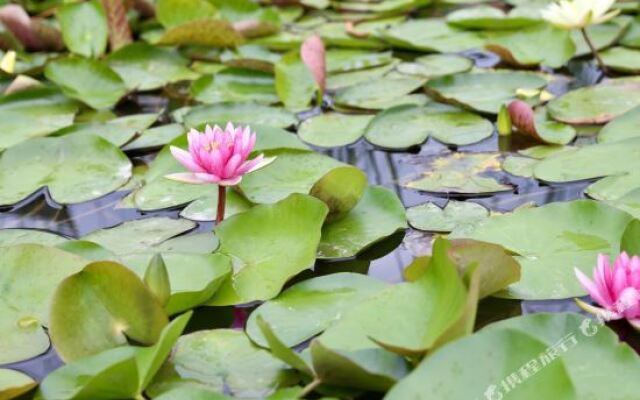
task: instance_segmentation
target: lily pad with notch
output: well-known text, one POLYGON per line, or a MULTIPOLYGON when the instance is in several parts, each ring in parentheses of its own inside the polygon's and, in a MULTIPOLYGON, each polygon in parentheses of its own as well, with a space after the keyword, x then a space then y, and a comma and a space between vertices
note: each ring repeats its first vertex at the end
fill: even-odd
POLYGON ((511 186, 500 183, 492 177, 481 175, 487 172, 493 172, 500 171, 500 153, 452 153, 452 154, 433 159, 428 164, 429 169, 424 172, 416 179, 407 182, 403 186, 420 191, 461 195, 473 195, 490 194, 514 190, 511 186))
POLYGON ((56 138, 38 138, 29 140, 4 151, 0 157, 0 204, 14 204, 46 185, 54 201, 64 204, 78 203, 99 198, 118 189, 128 181, 132 173, 132 165, 128 158, 115 146, 103 138, 92 135, 70 135, 56 138))

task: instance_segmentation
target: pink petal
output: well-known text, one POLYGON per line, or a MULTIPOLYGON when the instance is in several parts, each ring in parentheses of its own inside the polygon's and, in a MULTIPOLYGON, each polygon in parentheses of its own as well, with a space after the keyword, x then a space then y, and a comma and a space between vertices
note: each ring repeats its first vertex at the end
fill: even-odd
POLYGON ((593 299, 595 301, 602 306, 606 306, 606 302, 599 291, 597 286, 581 271, 577 268, 574 267, 574 271, 577 277, 581 284, 593 299))
POLYGON ((631 286, 640 289, 640 257, 636 256, 633 256, 630 261, 629 265, 628 276, 628 280, 631 286))
POLYGON ((211 163, 210 172, 211 172, 219 176, 223 176, 223 170, 224 166, 221 153, 220 152, 216 150, 211 153, 210 157, 211 163))
POLYGON ((326 88, 326 65, 325 46, 319 35, 313 35, 306 39, 301 46, 300 53, 302 60, 311 72, 321 91, 324 92, 326 88))
POLYGON ((215 125, 213 129, 214 135, 214 141, 220 143, 222 142, 224 134, 223 130, 217 125, 215 125))
POLYGON ((201 146, 200 142, 200 138, 201 134, 196 130, 195 129, 191 129, 188 133, 187 135, 189 152, 193 154, 197 152, 197 151, 201 146))
POLYGON ((231 178, 237 175, 236 171, 242 160, 241 159, 240 154, 234 154, 229 160, 226 165, 224 169, 224 173, 221 175, 225 178, 231 178))
POLYGON ((601 254, 598 257, 598 262, 594 272, 594 281, 598 289, 598 291, 602 296, 605 302, 604 306, 609 306, 614 303, 614 297, 607 282, 606 274, 607 276, 607 271, 611 272, 606 260, 608 256, 601 254))
POLYGON ((198 179, 207 183, 211 183, 216 184, 222 179, 218 175, 210 173, 197 173, 193 175, 196 175, 197 179, 198 179))
POLYGON ((190 153, 186 151, 174 146, 170 146, 170 151, 176 160, 186 168, 193 172, 206 172, 198 163, 196 163, 193 159, 190 153))
MULTIPOLYGON (((263 158, 249 169, 246 173, 250 173, 258 170, 263 168, 267 166, 276 160, 277 157, 270 157, 266 158, 263 158)), ((263 157, 262 153, 259 157, 263 157)))
MULTIPOLYGON (((619 266, 617 265, 613 273, 613 282, 612 289, 614 298, 618 298, 624 289, 629 286, 627 279, 626 268, 621 265, 619 266)), ((617 260, 615 264, 618 264, 617 260)))
POLYGON ((211 126, 207 125, 206 124, 205 133, 206 138, 208 142, 208 143, 212 143, 215 141, 215 137, 213 128, 211 126))

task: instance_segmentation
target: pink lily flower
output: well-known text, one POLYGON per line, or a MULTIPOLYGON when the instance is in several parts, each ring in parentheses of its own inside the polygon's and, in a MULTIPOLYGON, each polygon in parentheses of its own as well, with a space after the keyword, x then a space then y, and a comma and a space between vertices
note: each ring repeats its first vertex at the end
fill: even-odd
POLYGON ((640 256, 629 257, 626 252, 622 252, 616 259, 612 269, 606 255, 602 254, 598 255, 598 261, 593 273, 593 280, 589 279, 586 275, 576 268, 575 272, 578 279, 594 301, 603 308, 589 305, 577 299, 578 305, 588 312, 592 313, 605 320, 627 319, 636 329, 640 328, 640 256))
POLYGON ((194 184, 215 184, 219 187, 218 210, 217 222, 221 221, 224 215, 225 187, 239 184, 243 176, 266 166, 275 160, 275 157, 266 158, 261 154, 251 160, 247 160, 254 147, 256 140, 256 134, 251 132, 249 127, 235 127, 229 122, 224 130, 217 126, 211 127, 207 125, 203 133, 193 129, 188 133, 188 151, 173 146, 169 147, 172 154, 190 172, 169 174, 166 178, 182 182, 194 184))

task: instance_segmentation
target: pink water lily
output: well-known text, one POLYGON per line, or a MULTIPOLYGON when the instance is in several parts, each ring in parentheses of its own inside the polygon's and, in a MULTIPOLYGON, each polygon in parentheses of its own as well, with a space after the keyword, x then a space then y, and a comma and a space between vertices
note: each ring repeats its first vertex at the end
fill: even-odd
POLYGON ((172 154, 190 172, 169 174, 166 178, 182 182, 194 184, 215 184, 219 187, 218 210, 217 222, 220 222, 224 216, 225 187, 239 184, 243 176, 264 167, 273 161, 276 157, 268 158, 261 154, 252 159, 248 159, 255 145, 257 135, 251 131, 250 127, 234 126, 229 122, 224 130, 217 126, 211 127, 207 125, 203 133, 193 129, 188 133, 188 151, 173 146, 169 147, 172 154))
POLYGON ((578 279, 594 301, 603 308, 591 306, 577 299, 578 304, 587 311, 595 314, 605 320, 627 319, 635 328, 640 327, 640 257, 636 256, 630 257, 623 251, 616 259, 612 267, 610 267, 608 257, 603 254, 599 255, 597 265, 594 269, 592 281, 585 274, 576 268, 575 272, 578 279))

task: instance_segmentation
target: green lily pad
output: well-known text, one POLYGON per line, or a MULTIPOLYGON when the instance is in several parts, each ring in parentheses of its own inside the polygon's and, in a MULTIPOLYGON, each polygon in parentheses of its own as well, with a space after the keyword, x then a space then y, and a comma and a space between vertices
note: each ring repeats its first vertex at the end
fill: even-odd
POLYGON ((472 225, 488 217, 490 211, 478 203, 449 200, 445 207, 441 208, 431 202, 408 208, 407 211, 407 217, 410 225, 417 229, 434 232, 450 232, 462 225, 472 225))
POLYGON ((0 229, 0 246, 3 247, 29 243, 43 245, 52 247, 66 242, 67 239, 59 235, 43 231, 32 229, 0 229))
MULTIPOLYGON (((302 356, 282 342, 276 335, 270 327, 268 323, 267 324, 261 316, 256 321, 263 335, 267 342, 272 355, 284 362, 296 370, 310 377, 314 377, 315 375, 308 360, 304 359, 302 356)), ((278 393, 274 393, 275 399, 279 398, 278 393)), ((270 398, 274 398, 271 395, 270 398)))
POLYGON ((207 103, 234 102, 251 101, 259 103, 271 104, 279 101, 275 87, 275 83, 273 75, 269 73, 239 68, 227 68, 218 72, 214 75, 207 75, 195 81, 191 87, 191 93, 196 100, 207 103))
POLYGON ((167 84, 185 80, 195 80, 199 75, 187 68, 188 60, 182 57, 175 51, 152 46, 144 43, 134 43, 119 49, 108 56, 106 60, 108 65, 120 76, 128 90, 150 90, 160 88, 167 84))
POLYGON ((393 60, 392 52, 370 52, 358 50, 344 49, 331 49, 326 52, 326 68, 328 73, 340 73, 376 67, 391 63, 393 60))
POLYGON ((48 63, 45 69, 45 76, 59 86, 63 93, 69 97, 79 100, 96 109, 105 109, 114 105, 126 94, 127 89, 122 79, 112 69, 98 61, 76 57, 55 60, 48 63))
POLYGON ((601 53, 601 56, 606 66, 612 70, 619 72, 633 74, 640 73, 640 50, 629 49, 622 47, 613 47, 601 53))
POLYGON ((467 273, 470 269, 475 268, 474 272, 478 277, 478 290, 477 297, 481 299, 491 295, 495 295, 502 292, 506 287, 519 281, 521 277, 521 267, 514 256, 507 250, 501 246, 485 242, 470 240, 452 240, 449 252, 449 257, 455 262, 460 272, 467 273))
POLYGON ((67 48, 72 52, 87 57, 99 57, 104 54, 107 45, 108 35, 108 24, 104 9, 100 1, 93 0, 82 3, 72 3, 66 4, 58 10, 57 17, 60 24, 63 39, 67 48))
POLYGON ((135 253, 154 252, 156 248, 164 242, 172 238, 195 228, 196 224, 190 221, 182 219, 174 219, 163 217, 154 217, 125 222, 112 228, 103 229, 91 233, 83 237, 83 240, 90 241, 100 245, 118 255, 123 255, 135 253))
POLYGON ((505 296, 522 299, 558 299, 584 295, 585 291, 575 277, 573 268, 576 267, 589 274, 595 264, 598 252, 613 254, 618 252, 620 238, 631 216, 623 212, 599 202, 586 200, 554 203, 537 208, 519 209, 510 214, 494 216, 479 223, 473 229, 458 233, 453 231, 451 238, 468 238, 498 244, 520 255, 517 259, 522 267, 522 279, 509 287, 505 296))
MULTIPOLYGON (((620 39, 627 29, 630 23, 630 18, 626 16, 622 16, 603 24, 590 25, 586 28, 590 38, 596 48, 600 50, 610 46, 620 39)), ((579 30, 574 30, 572 33, 572 38, 576 45, 576 56, 582 56, 591 54, 591 50, 579 30)))
POLYGON ((365 109, 369 108, 373 109, 382 108, 379 103, 387 102, 391 99, 401 98, 421 87, 424 82, 422 79, 412 78, 390 79, 383 78, 378 80, 346 87, 338 90, 334 97, 334 101, 339 105, 365 109))
POLYGON ((367 183, 365 174, 357 168, 342 163, 330 157, 318 153, 282 151, 278 153, 275 161, 268 167, 245 176, 239 186, 240 191, 251 202, 260 204, 271 203, 281 200, 294 193, 310 194, 324 201, 330 208, 331 216, 344 214, 354 207, 364 192, 367 183))
POLYGON ((150 253, 160 253, 171 252, 208 255, 217 250, 219 243, 216 237, 210 232, 199 232, 201 233, 187 234, 175 237, 158 244, 148 251, 150 253))
POLYGON ((512 65, 519 66, 528 66, 543 65, 555 68, 559 68, 569 61, 574 55, 576 47, 571 38, 569 31, 558 29, 549 24, 540 24, 535 26, 517 30, 500 32, 493 32, 488 34, 486 48, 500 55, 503 60, 512 65), (544 42, 544 46, 538 45, 544 42))
POLYGON ((454 153, 434 159, 430 162, 429 166, 419 177, 404 184, 405 187, 428 192, 441 193, 454 193, 463 195, 474 194, 484 194, 508 191, 512 190, 511 186, 501 184, 494 178, 480 175, 487 172, 500 170, 499 153, 454 153))
MULTIPOLYGON (((211 195, 213 196, 199 198, 191 203, 180 212, 181 217, 195 221, 214 221, 217 216, 217 195, 211 195)), ((246 211, 254 205, 240 194, 232 190, 228 190, 226 193, 225 218, 227 218, 236 214, 246 211)))
POLYGON ((353 115, 334 113, 326 113, 304 120, 298 130, 298 134, 302 140, 310 144, 321 147, 336 147, 345 146, 357 142, 363 136, 365 129, 373 117, 370 115, 353 115))
POLYGON ((158 340, 154 345, 147 347, 140 347, 124 346, 106 350, 97 354, 81 358, 59 368, 48 375, 43 381, 37 394, 38 398, 53 400, 65 398, 88 398, 95 399, 132 398, 141 397, 143 392, 168 356, 174 344, 184 329, 191 315, 190 312, 177 317, 167 325, 161 332, 158 340))
POLYGON ((280 128, 266 125, 255 124, 250 127, 256 132, 257 140, 253 152, 261 152, 285 149, 299 151, 310 151, 311 149, 298 138, 298 136, 290 132, 280 128))
POLYGON ((633 397, 636 389, 626 381, 640 371, 640 365, 631 348, 619 342, 617 336, 612 330, 578 314, 560 314, 534 314, 510 319, 489 325, 474 335, 457 341, 427 358, 404 380, 392 389, 386 396, 389 400, 438 398, 444 400, 464 399, 484 396, 490 398, 507 394, 520 399, 549 398, 577 399, 592 398, 606 398, 613 392, 621 396, 633 397), (599 360, 590 364, 589 360, 599 360))
POLYGON ((0 204, 12 204, 21 200, 44 186, 48 187, 50 194, 55 201, 62 204, 77 203, 98 198, 117 189, 128 181, 131 176, 131 162, 119 149, 104 139, 93 135, 72 135, 58 138, 37 138, 24 142, 5 151, 0 157, 0 204))
POLYGON ((407 227, 404 207, 394 192, 381 186, 372 186, 367 189, 358 204, 348 213, 343 217, 325 224, 322 229, 322 237, 318 249, 318 257, 326 259, 352 257, 392 234, 407 227))
POLYGON ((137 151, 153 149, 163 146, 172 141, 179 136, 185 133, 185 129, 181 124, 173 123, 147 129, 140 132, 138 137, 123 147, 123 151, 137 151))
POLYGON ((614 175, 601 179, 588 186, 584 193, 594 199, 606 201, 614 201, 620 199, 640 188, 640 174, 636 171, 630 171, 628 174, 614 175))
POLYGON ((189 127, 195 127, 207 124, 225 124, 229 121, 242 124, 258 125, 262 125, 285 128, 297 123, 294 115, 281 108, 271 107, 264 105, 245 103, 221 103, 213 105, 203 105, 192 108, 184 117, 184 123, 189 127))
POLYGON ((640 23, 637 17, 631 24, 627 31, 620 40, 620 44, 627 47, 640 48, 640 23))
POLYGON ((287 370, 287 365, 273 356, 267 351, 259 348, 252 344, 245 334, 241 331, 227 329, 218 329, 195 332, 181 337, 178 341, 170 359, 172 375, 159 380, 159 383, 170 382, 180 379, 198 382, 206 388, 220 393, 225 392, 237 397, 248 398, 264 398, 273 392, 281 385, 292 379, 287 370))
POLYGON ((403 63, 398 65, 397 70, 401 73, 411 75, 416 75, 421 77, 430 79, 439 77, 469 71, 473 66, 473 61, 467 58, 460 56, 448 54, 435 54, 416 58, 413 63, 403 63))
MULTIPOLYGON (((161 177, 147 183, 133 194, 133 198, 135 207, 141 210, 146 211, 159 210, 186 204, 198 199, 204 199, 210 202, 217 202, 217 193, 218 189, 216 185, 197 185, 174 181, 161 177)), ((185 170, 183 168, 179 168, 176 172, 185 170)))
POLYGON ((2 368, 0 371, 0 398, 9 400, 10 399, 17 398, 33 389, 33 388, 37 386, 37 382, 29 376, 21 372, 15 370, 2 368))
POLYGON ((250 338, 260 346, 268 347, 267 342, 258 324, 258 318, 263 318, 269 325, 275 334, 286 346, 293 347, 315 336, 334 324, 343 316, 345 311, 387 286, 384 282, 376 280, 365 275, 350 273, 338 273, 309 279, 292 286, 277 297, 264 303, 251 313, 247 323, 246 331, 250 338))
POLYGON ((481 6, 462 8, 448 14, 446 19, 448 24, 458 27, 468 29, 478 29, 507 30, 524 28, 540 22, 541 17, 531 12, 530 8, 514 8, 508 14, 500 9, 489 6, 479 5, 481 6))
POLYGON ((572 146, 554 145, 537 145, 529 148, 518 151, 518 154, 528 157, 539 159, 543 159, 551 156, 557 154, 567 151, 572 151, 578 149, 572 146))
POLYGON ((0 364, 6 364, 31 358, 45 352, 49 347, 49 339, 42 326, 49 326, 49 302, 58 283, 68 276, 78 271, 87 263, 85 259, 58 249, 34 244, 21 244, 2 248, 3 255, 0 261, 0 280, 4 283, 0 290, 0 306, 3 310, 0 319, 0 329, 3 339, 0 343, 0 364))
POLYGON ((161 391, 156 395, 154 392, 154 400, 178 400, 182 399, 199 400, 229 400, 233 398, 217 392, 201 384, 188 381, 180 381, 177 382, 161 386, 161 391))
POLYGON ((403 149, 422 144, 431 136, 443 143, 459 145, 466 145, 480 141, 492 135, 494 128, 491 122, 475 114, 467 112, 440 112, 434 113, 423 107, 411 105, 402 105, 390 108, 377 115, 367 127, 365 137, 370 143, 383 148, 394 149, 403 149))
POLYGON ((273 52, 261 46, 250 44, 247 44, 236 47, 235 49, 228 49, 223 52, 220 57, 221 61, 227 66, 247 69, 271 73, 274 71, 274 65, 282 56, 281 54, 273 52))
POLYGON ((284 55, 275 65, 275 89, 279 97, 286 109, 293 111, 300 111, 309 108, 309 104, 318 88, 310 69, 302 61, 299 51, 293 51, 284 55))
POLYGON ((326 83, 329 90, 335 90, 346 87, 376 80, 382 77, 394 69, 397 63, 393 61, 392 63, 377 67, 369 68, 361 70, 352 71, 341 73, 328 74, 326 83))
POLYGON ((54 136, 75 135, 95 135, 100 136, 107 140, 116 146, 121 146, 128 142, 137 134, 146 129, 154 123, 158 117, 158 114, 134 114, 102 122, 88 122, 78 123, 54 132, 54 136))
POLYGON ((69 253, 75 254, 87 260, 95 261, 110 260, 117 261, 118 257, 110 251, 95 243, 81 240, 68 240, 54 246, 69 253))
POLYGON ((430 0, 389 0, 384 2, 374 3, 366 3, 355 1, 344 1, 336 4, 335 7, 338 11, 364 12, 373 13, 382 13, 399 12, 413 9, 413 8, 426 5, 430 3, 430 0))
POLYGON ((502 164, 502 169, 506 172, 512 175, 516 176, 529 178, 533 177, 534 173, 534 168, 539 160, 533 158, 527 157, 514 156, 510 155, 505 158, 502 164))
POLYGON ((640 81, 629 79, 614 79, 594 86, 579 88, 551 101, 547 107, 551 117, 561 122, 573 124, 601 124, 609 121, 640 105, 640 81))
POLYGON ((412 19, 399 24, 395 24, 379 32, 383 39, 395 47, 412 50, 417 50, 429 52, 459 52, 471 49, 483 47, 484 41, 479 34, 451 27, 444 21, 440 19, 412 19))
MULTIPOLYGON (((227 256, 220 254, 210 254, 204 255, 181 253, 163 253, 162 257, 165 263, 168 274, 171 290, 171 294, 165 309, 168 315, 172 315, 195 307, 204 303, 210 299, 223 282, 232 272, 231 261, 227 256)), ((132 254, 122 258, 123 264, 130 268, 142 279, 151 259, 152 254, 132 254)))
POLYGON ((315 340, 311 342, 310 351, 313 364, 313 369, 320 381, 328 383, 329 385, 370 391, 383 392, 388 390, 408 373, 408 366, 403 358, 395 354, 377 348, 350 351, 339 349, 333 349, 323 345, 321 341, 315 340))
POLYGON ((534 168, 534 176, 538 179, 548 182, 568 182, 624 174, 636 171, 634 162, 636 155, 640 149, 640 138, 633 138, 624 141, 600 144, 583 147, 574 151, 564 152, 542 160, 534 168))
POLYGON ((233 47, 239 44, 243 41, 243 37, 233 26, 229 21, 221 19, 209 18, 205 17, 203 18, 188 21, 181 24, 169 27, 157 40, 157 44, 162 45, 194 45, 216 47, 233 47))
POLYGON ((440 100, 469 108, 476 111, 492 114, 497 114, 502 105, 516 99, 516 91, 520 89, 528 90, 541 89, 548 83, 542 76, 531 72, 498 70, 491 72, 473 72, 448 76, 428 81, 425 88, 429 94, 440 100))
POLYGON ((443 239, 439 239, 434 243, 433 255, 424 274, 417 281, 393 285, 375 293, 347 311, 341 319, 317 338, 325 347, 352 351, 370 349, 380 350, 378 346, 405 355, 415 355, 422 354, 436 344, 438 339, 461 317, 466 297, 466 288, 459 275, 455 265, 449 258, 447 254, 450 244, 443 239))
POLYGON ((159 339, 161 331, 168 322, 167 317, 158 301, 137 276, 125 267, 113 262, 103 261, 89 264, 81 271, 65 279, 57 288, 52 299, 49 330, 50 336, 58 354, 65 362, 96 354, 102 351, 127 344, 128 339, 150 346, 159 339))
POLYGON ((0 100, 0 128, 3 133, 0 137, 0 149, 5 149, 31 138, 47 135, 62 128, 71 125, 78 108, 78 104, 62 95, 57 91, 50 88, 32 88, 4 96, 0 100))
POLYGON ((626 140, 626 139, 640 137, 640 132, 637 128, 640 124, 640 106, 638 106, 617 117, 609 122, 602 128, 598 134, 598 143, 607 143, 626 140))
POLYGON ((163 26, 167 28, 185 23, 194 20, 205 17, 214 17, 217 11, 213 4, 205 0, 192 0, 188 1, 180 0, 158 0, 156 7, 156 16, 158 20, 163 26))
POLYGON ((231 256, 234 262, 234 274, 216 293, 210 303, 212 305, 224 305, 245 303, 257 300, 266 300, 274 297, 279 293, 286 281, 294 275, 312 266, 315 260, 316 249, 320 240, 321 227, 328 211, 326 205, 313 197, 297 194, 293 194, 273 205, 258 205, 247 211, 225 220, 215 228, 216 234, 220 240, 220 252, 231 256))

